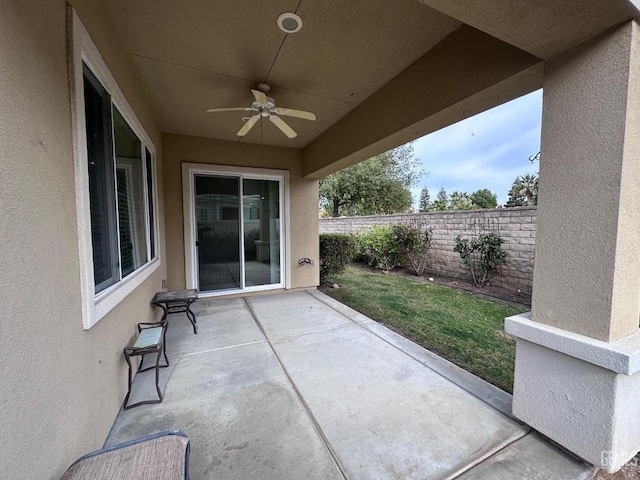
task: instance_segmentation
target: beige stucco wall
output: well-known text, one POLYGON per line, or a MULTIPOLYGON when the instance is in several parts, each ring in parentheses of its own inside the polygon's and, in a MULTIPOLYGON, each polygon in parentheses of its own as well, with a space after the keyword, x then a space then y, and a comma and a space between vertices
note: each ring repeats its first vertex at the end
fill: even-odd
POLYGON ((638 59, 640 50, 640 39, 637 22, 629 22, 609 34, 548 63, 545 69, 542 133, 542 155, 538 211, 538 230, 532 312, 533 320, 605 341, 613 341, 637 331, 640 303, 640 256, 636 253, 640 239, 640 212, 637 201, 640 179, 638 117, 640 98, 638 59))
MULTIPOLYGON (((69 87, 67 72, 67 4, 61 0, 40 0, 22 1, 0 0, 0 145, 0 272, 0 422, 4 445, 0 458, 1 478, 57 479, 74 459, 90 450, 101 447, 126 392, 126 367, 121 351, 134 337, 135 323, 155 318, 148 303, 166 275, 165 264, 88 332, 83 329, 80 299, 80 282, 69 87)), ((127 57, 115 40, 115 34, 100 2, 72 0, 82 21, 103 55, 104 59, 157 148, 159 199, 160 245, 164 245, 161 138, 138 87, 127 57)))
POLYGON ((318 180, 302 178, 302 152, 297 149, 265 146, 263 152, 265 157, 261 159, 261 149, 258 145, 163 133, 163 140, 167 238, 167 251, 172 252, 168 260, 168 288, 173 289, 185 288, 184 228, 182 178, 182 162, 244 167, 262 167, 289 171, 290 189, 290 232, 291 263, 289 270, 292 288, 316 287, 319 281, 318 258, 319 248, 318 225, 318 180), (306 265, 301 267, 296 263, 303 257, 311 258, 316 262, 314 266, 306 265))

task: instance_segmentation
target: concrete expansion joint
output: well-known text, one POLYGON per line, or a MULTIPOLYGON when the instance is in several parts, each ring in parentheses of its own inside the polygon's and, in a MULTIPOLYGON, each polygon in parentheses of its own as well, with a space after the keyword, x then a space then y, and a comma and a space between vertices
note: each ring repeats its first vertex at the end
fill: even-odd
POLYGON ((174 359, 179 359, 185 357, 218 351, 227 350, 247 346, 264 343, 268 342, 265 338, 264 340, 259 340, 237 344, 214 348, 210 349, 202 350, 175 355, 168 354, 168 357, 174 359))
POLYGON ((251 304, 247 301, 246 297, 242 297, 254 322, 265 338, 268 345, 271 351, 291 386, 313 425, 315 430, 332 459, 344 480, 348 479, 345 468, 341 463, 336 453, 332 447, 327 437, 301 393, 298 387, 275 349, 266 332, 262 324, 259 320, 251 304))
MULTIPOLYGON (((353 323, 358 324, 359 323, 355 321, 338 308, 336 308, 335 303, 340 303, 337 301, 332 299, 332 302, 328 302, 324 297, 331 298, 324 294, 316 295, 315 292, 319 292, 317 290, 311 291, 307 290, 306 293, 315 299, 319 301, 327 306, 336 312, 341 316, 353 323)), ((348 310, 352 310, 351 308, 346 306, 347 305, 340 304, 343 308, 348 310)))
POLYGON ((458 472, 457 472, 452 476, 447 478, 446 480, 455 480, 460 478, 464 478, 466 473, 473 469, 473 468, 494 457, 498 457, 502 453, 506 451, 515 444, 534 432, 535 431, 529 430, 529 431, 521 436, 522 437, 515 438, 510 441, 505 443, 495 450, 488 452, 466 465, 466 467, 458 472))
MULTIPOLYGON (((346 328, 351 328, 355 325, 351 324, 344 324, 342 325, 337 325, 329 327, 316 330, 309 331, 288 335, 278 337, 274 337, 272 340, 275 342, 279 342, 285 340, 287 340, 299 337, 303 337, 323 332, 338 330, 346 328)), ((271 341, 269 338, 267 341, 271 341)))

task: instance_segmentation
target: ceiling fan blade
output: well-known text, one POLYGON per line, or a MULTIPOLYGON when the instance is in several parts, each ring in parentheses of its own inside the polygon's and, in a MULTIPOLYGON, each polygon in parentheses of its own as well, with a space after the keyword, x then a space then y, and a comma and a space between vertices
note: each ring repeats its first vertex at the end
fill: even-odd
POLYGON ((267 97, 265 93, 261 92, 262 91, 251 89, 253 90, 251 90, 257 102, 261 105, 266 106, 268 103, 267 97))
POLYGON ((269 116, 269 118, 272 123, 277 127, 289 138, 296 138, 297 134, 290 126, 279 117, 274 115, 269 116))
POLYGON ((260 115, 255 115, 249 118, 249 119, 237 133, 237 136, 245 136, 255 124, 261 117, 260 115))
POLYGON ((249 107, 231 107, 229 108, 215 108, 206 110, 206 112, 211 113, 216 112, 220 112, 241 111, 250 111, 253 109, 249 107))
POLYGON ((274 112, 278 115, 288 116, 298 118, 315 121, 317 117, 313 113, 305 111, 298 110, 285 108, 275 108, 274 112))

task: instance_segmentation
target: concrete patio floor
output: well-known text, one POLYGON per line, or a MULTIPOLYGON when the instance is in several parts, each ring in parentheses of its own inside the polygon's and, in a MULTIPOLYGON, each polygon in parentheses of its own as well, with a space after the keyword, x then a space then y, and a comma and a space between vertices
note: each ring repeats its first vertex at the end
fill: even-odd
MULTIPOLYGON (((159 431, 178 428, 190 436, 192 445, 190 465, 191 479, 421 479, 527 479, 564 480, 593 478, 594 470, 559 450, 510 417, 510 396, 318 291, 310 291, 221 300, 199 300, 194 306, 200 332, 195 336, 185 315, 172 315, 166 341, 171 367, 162 370, 161 383, 166 398, 162 404, 146 405, 120 412, 105 445, 110 445, 159 431)), ((131 402, 153 397, 153 370, 136 376, 131 402)))

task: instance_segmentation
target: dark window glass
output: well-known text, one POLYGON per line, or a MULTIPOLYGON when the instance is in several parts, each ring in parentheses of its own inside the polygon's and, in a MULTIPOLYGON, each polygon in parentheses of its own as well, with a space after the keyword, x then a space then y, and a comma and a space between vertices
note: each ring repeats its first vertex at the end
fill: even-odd
POLYGON ((251 179, 243 179, 244 235, 244 251, 245 287, 281 283, 280 260, 280 225, 279 182, 274 181, 251 179))
POLYGON ((117 187, 119 230, 121 273, 123 278, 135 271, 147 262, 147 219, 145 209, 144 183, 146 182, 142 160, 142 143, 133 131, 119 111, 114 107, 113 118, 115 143, 115 160, 117 187))
POLYGON ((91 227, 95 292, 100 292, 138 269, 155 256, 153 196, 153 175, 151 155, 144 146, 120 112, 112 104, 110 96, 87 66, 83 64, 84 88, 91 227), (148 238, 150 251, 148 255, 148 238))
POLYGON ((199 291, 210 291, 240 288, 241 282, 240 271, 240 248, 239 195, 240 187, 238 177, 226 177, 195 175, 195 202, 197 226, 198 266, 199 291))
POLYGON ((116 240, 116 222, 114 213, 115 201, 113 187, 113 163, 111 125, 111 105, 110 96, 87 67, 84 64, 84 90, 89 186, 91 229, 94 271, 94 280, 96 293, 108 287, 117 281, 117 257, 114 251, 117 247, 116 240))
POLYGON ((156 257, 155 244, 155 233, 153 191, 153 167, 151 153, 145 147, 146 174, 147 190, 147 199, 149 222, 150 252, 150 259, 154 259, 156 257))

